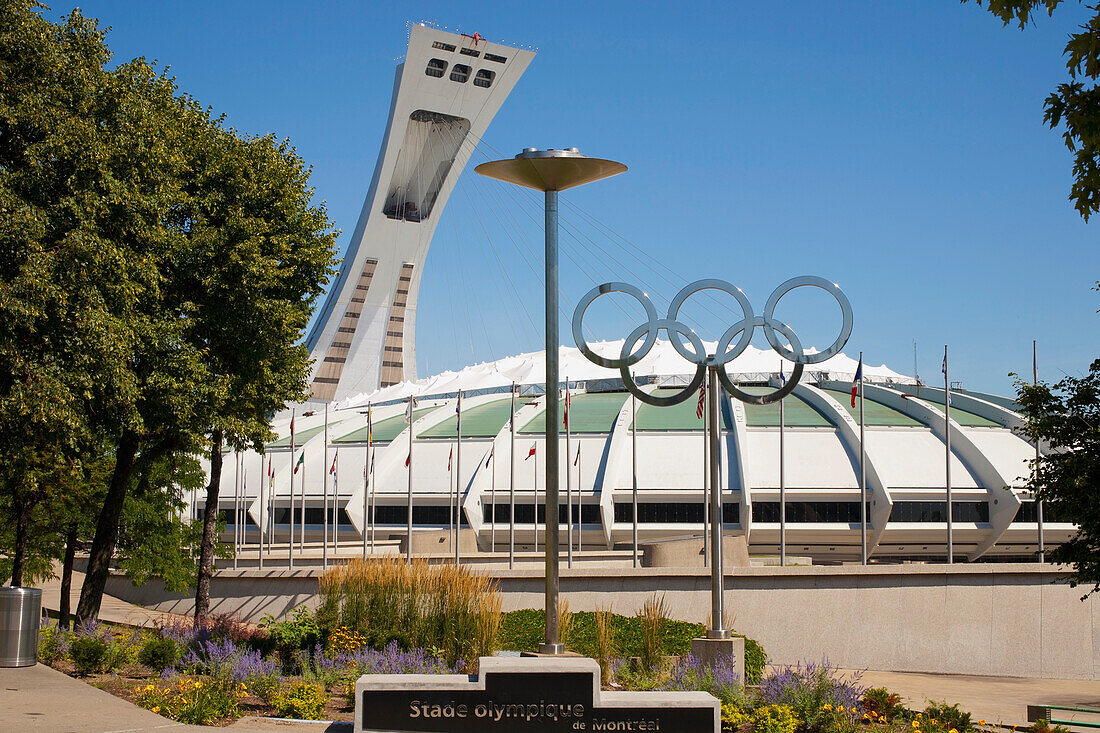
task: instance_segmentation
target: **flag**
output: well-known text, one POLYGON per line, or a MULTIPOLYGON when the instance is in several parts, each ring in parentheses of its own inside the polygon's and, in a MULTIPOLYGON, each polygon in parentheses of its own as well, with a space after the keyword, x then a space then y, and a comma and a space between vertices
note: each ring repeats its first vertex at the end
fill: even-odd
POLYGON ((785 386, 786 380, 785 375, 783 369, 783 364, 781 360, 779 374, 779 378, 781 386, 785 386))
POLYGON ((409 468, 411 457, 411 453, 409 453, 406 458, 404 465, 409 468))
POLYGON ((941 372, 947 377, 947 353, 945 347, 945 353, 941 367, 941 372))
POLYGON ((571 403, 571 393, 567 386, 564 404, 563 417, 563 426, 567 431, 569 428, 569 410, 571 403))
POLYGON ((697 407, 696 411, 697 419, 703 419, 705 400, 705 382, 700 384, 700 386, 697 407))
POLYGON ((294 423, 295 418, 292 414, 292 418, 290 424, 289 429, 292 435, 293 435, 295 430, 294 423))
POLYGON ((447 471, 450 472, 451 470, 453 451, 453 446, 450 450, 448 457, 447 471))
POLYGON ((578 443, 578 446, 575 459, 573 463, 574 466, 577 466, 578 464, 580 453, 580 446, 578 443))
POLYGON ((409 424, 413 423, 413 408, 416 403, 414 398, 410 398, 407 404, 405 414, 405 422, 409 424))
POLYGON ((298 468, 304 464, 304 448, 297 462, 294 467, 293 472, 295 475, 298 471, 298 468))
POLYGON ((331 467, 330 468, 329 473, 334 475, 336 472, 337 460, 338 454, 338 450, 334 455, 331 467))
POLYGON ((851 407, 855 408, 855 401, 856 397, 862 377, 862 357, 861 355, 857 368, 857 370, 854 376, 851 388, 851 407))
POLYGON ((531 457, 536 455, 536 444, 533 444, 529 451, 528 455, 525 459, 525 461, 531 457))
POLYGON ((490 462, 494 456, 495 449, 495 445, 491 450, 489 455, 486 460, 485 464, 485 468, 489 467, 490 462))

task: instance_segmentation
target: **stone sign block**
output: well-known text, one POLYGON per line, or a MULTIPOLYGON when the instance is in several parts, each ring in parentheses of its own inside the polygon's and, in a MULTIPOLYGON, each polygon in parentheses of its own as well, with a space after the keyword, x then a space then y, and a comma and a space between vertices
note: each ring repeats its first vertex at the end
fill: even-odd
POLYGON ((363 675, 356 683, 355 733, 382 733, 486 731, 544 733, 563 731, 663 731, 667 733, 717 733, 721 729, 719 700, 703 692, 606 692, 600 690, 600 666, 589 658, 552 658, 482 657, 479 675, 363 675))

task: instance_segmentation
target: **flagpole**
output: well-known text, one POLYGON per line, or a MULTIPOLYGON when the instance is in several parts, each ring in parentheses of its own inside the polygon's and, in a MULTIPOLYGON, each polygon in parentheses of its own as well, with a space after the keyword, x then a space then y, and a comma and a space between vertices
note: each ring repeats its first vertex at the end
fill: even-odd
MULTIPOLYGON (((533 490, 534 506, 534 512, 533 525, 534 529, 533 550, 536 554, 538 551, 538 523, 537 519, 538 507, 537 478, 538 478, 537 459, 537 449, 533 461, 534 475, 534 486, 533 490)), ((557 419, 552 416, 548 415, 548 419, 557 419)), ((544 519, 545 522, 545 514, 544 519)))
POLYGON ((334 562, 339 558, 339 524, 337 510, 338 504, 339 458, 338 448, 334 454, 333 477, 333 518, 333 546, 334 562))
POLYGON ((462 392, 460 389, 458 393, 457 434, 457 442, 455 472, 455 535, 454 554, 456 568, 460 563, 461 504, 461 446, 462 433, 461 420, 461 410, 462 392))
POLYGON ((296 445, 295 442, 295 409, 292 407, 292 419, 290 424, 291 440, 290 463, 291 472, 290 477, 289 501, 290 509, 289 525, 290 531, 288 541, 288 568, 294 570, 293 543, 293 539, 295 522, 294 515, 294 477, 296 473, 295 454, 296 445))
POLYGON ((263 473, 263 463, 264 455, 260 452, 261 472, 262 477, 259 488, 258 495, 260 507, 260 516, 258 524, 259 532, 258 555, 258 568, 263 570, 264 537, 267 531, 266 520, 265 485, 269 480, 269 476, 263 473))
POLYGON ((577 473, 577 523, 578 527, 577 536, 577 550, 578 554, 582 552, 583 534, 583 520, 581 482, 581 469, 579 463, 581 445, 579 443, 574 463, 577 473))
POLYGON ((410 394, 407 410, 407 414, 409 426, 409 451, 408 455, 407 490, 407 524, 406 547, 406 561, 411 563, 412 557, 413 504, 412 476, 413 464, 412 454, 413 446, 413 396, 410 394))
POLYGON ((376 536, 376 505, 377 489, 373 481, 374 458, 373 443, 373 422, 372 405, 368 402, 368 458, 369 462, 367 474, 368 478, 368 487, 370 490, 370 500, 369 504, 370 512, 370 550, 372 557, 376 548, 375 542, 376 536))
POLYGON ((710 520, 709 493, 709 441, 708 437, 709 413, 709 402, 705 394, 706 387, 705 382, 700 388, 700 394, 703 401, 703 413, 702 418, 704 422, 702 430, 703 439, 703 480, 702 484, 703 502, 703 539, 704 567, 710 567, 710 545, 708 537, 708 531, 710 520))
POLYGON ((950 410, 950 386, 948 372, 948 354, 947 347, 945 344, 943 367, 945 390, 944 404, 945 420, 945 463, 947 518, 947 564, 953 564, 953 510, 951 476, 950 410))
POLYGON ((495 553, 496 549, 495 544, 496 517, 495 506, 495 493, 496 489, 495 474, 494 448, 491 448, 490 458, 491 466, 491 510, 490 514, 491 520, 490 528, 491 542, 491 553, 495 553))
POLYGON ((301 458, 301 464, 303 476, 299 483, 300 510, 299 533, 299 555, 303 562, 305 562, 305 531, 306 519, 305 480, 307 472, 304 461, 305 455, 305 445, 303 445, 303 452, 301 458))
POLYGON ((632 466, 632 555, 633 567, 637 568, 639 564, 638 549, 638 492, 637 469, 637 447, 636 443, 637 429, 637 402, 632 392, 631 396, 632 406, 631 440, 632 466))
POLYGON ((516 386, 513 381, 511 392, 510 433, 510 448, 509 453, 510 463, 509 496, 510 511, 509 516, 509 568, 514 570, 515 562, 515 408, 516 386))
MULTIPOLYGON (((1038 536, 1038 559, 1041 564, 1045 561, 1044 526, 1043 505, 1041 501, 1036 500, 1035 502, 1038 536)), ((1038 383, 1037 376, 1037 341, 1033 339, 1033 386, 1037 387, 1038 383)), ((1036 480, 1038 478, 1040 455, 1040 442, 1037 436, 1035 443, 1035 470, 1036 480)))
MULTIPOLYGON (((327 571, 328 559, 329 503, 328 478, 331 467, 328 460, 329 438, 328 433, 329 411, 328 402, 325 406, 323 478, 323 528, 322 569, 327 571)), ((304 508, 303 510, 303 528, 304 526, 304 508)))
POLYGON ((722 535, 724 528, 719 454, 720 448, 719 405, 717 367, 711 366, 707 368, 709 373, 709 392, 710 412, 708 416, 710 448, 710 461, 711 537, 712 550, 711 577, 711 628, 707 630, 707 639, 730 639, 730 631, 724 628, 723 595, 724 585, 722 535))
POLYGON ((234 547, 233 568, 238 569, 238 558, 240 547, 239 543, 240 529, 240 495, 241 463, 239 451, 235 451, 235 475, 233 505, 234 527, 234 547))
MULTIPOLYGON (((866 476, 864 401, 864 377, 860 368, 859 381, 859 395, 860 399, 859 406, 860 432, 860 501, 861 523, 861 564, 866 565, 868 561, 868 544, 867 529, 868 531, 866 476)), ((862 352, 860 352, 860 365, 862 362, 862 352)))
POLYGON ((567 375, 565 381, 566 388, 565 407, 566 455, 567 509, 567 564, 568 568, 573 568, 573 529, 572 496, 572 472, 568 462, 568 458, 571 452, 571 431, 568 418, 571 402, 570 383, 567 375))
MULTIPOLYGON (((779 399, 779 419, 780 423, 779 442, 779 460, 780 538, 780 566, 786 566, 786 520, 785 449, 785 399, 779 399)), ((780 370, 782 374, 782 364, 780 370)))

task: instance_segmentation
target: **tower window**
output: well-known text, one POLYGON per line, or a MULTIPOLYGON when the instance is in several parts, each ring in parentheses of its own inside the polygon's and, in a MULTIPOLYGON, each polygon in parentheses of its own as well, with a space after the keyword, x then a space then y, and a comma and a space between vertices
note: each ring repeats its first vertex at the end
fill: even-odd
POLYGON ((452 69, 450 76, 450 80, 461 83, 465 83, 469 78, 471 70, 470 66, 462 64, 455 64, 452 69))
POLYGON ((508 59, 505 57, 490 53, 486 53, 484 57, 486 60, 491 61, 498 63, 505 63, 508 59))
POLYGON ((475 86, 487 88, 490 87, 495 77, 495 72, 485 69, 479 69, 477 72, 473 82, 475 86))
POLYGON ((434 58, 429 60, 425 72, 426 75, 437 78, 442 78, 447 68, 447 62, 434 58))
POLYGON ((470 56, 475 58, 481 56, 480 51, 470 48, 462 48, 459 52, 463 55, 470 56))
POLYGON ((445 43, 440 41, 434 41, 432 47, 435 49, 443 50, 449 52, 454 52, 456 48, 454 45, 445 43))

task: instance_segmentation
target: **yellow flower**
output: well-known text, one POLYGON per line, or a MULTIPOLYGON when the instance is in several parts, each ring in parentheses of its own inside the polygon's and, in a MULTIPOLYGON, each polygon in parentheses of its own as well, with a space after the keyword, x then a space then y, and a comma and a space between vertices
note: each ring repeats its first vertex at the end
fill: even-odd
POLYGON ((828 711, 832 710, 832 705, 830 704, 826 704, 822 706, 822 710, 824 711, 828 711))
POLYGON ((919 720, 914 720, 912 723, 912 727, 916 729, 920 728, 920 724, 919 720))
POLYGON ((952 727, 949 731, 949 733, 958 733, 957 729, 953 728, 952 727))
POLYGON ((931 719, 931 723, 933 724, 937 724, 938 722, 938 720, 936 719, 931 719))
POLYGON ((158 706, 154 706, 151 710, 151 712, 158 713, 160 712, 160 707, 158 706))
POLYGON ((194 684, 195 689, 201 689, 203 685, 201 681, 196 681, 194 684))
POLYGON ((922 717, 922 713, 917 713, 916 716, 917 719, 921 719, 922 717))
POLYGON ((984 719, 980 719, 978 722, 979 725, 986 725, 986 720, 984 719))

